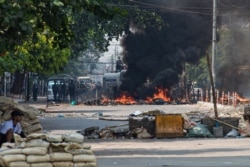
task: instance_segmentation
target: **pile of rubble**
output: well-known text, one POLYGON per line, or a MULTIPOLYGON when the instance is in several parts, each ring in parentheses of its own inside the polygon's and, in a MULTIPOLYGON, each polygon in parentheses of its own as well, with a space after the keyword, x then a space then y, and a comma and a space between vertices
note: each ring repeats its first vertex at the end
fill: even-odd
MULTIPOLYGON (((244 119, 244 105, 236 107, 230 106, 221 105, 217 105, 218 109, 218 119, 215 119, 215 114, 213 108, 213 104, 209 103, 200 103, 201 107, 199 110, 199 107, 196 111, 192 111, 185 113, 180 114, 183 119, 182 129, 185 136, 183 137, 218 137, 212 129, 217 126, 223 127, 222 135, 219 137, 235 137, 239 136, 244 137, 250 137, 250 126, 249 119, 244 119)), ((117 138, 138 138, 142 139, 147 138, 153 138, 157 137, 156 130, 156 123, 155 118, 159 115, 172 115, 170 114, 159 110, 150 111, 144 112, 137 111, 129 115, 126 120, 128 120, 129 124, 107 127, 100 130, 98 126, 86 128, 86 129, 80 132, 81 133, 87 137, 85 138, 93 139, 102 138, 100 139, 117 138)), ((103 119, 102 115, 99 119, 103 119)))
POLYGON ((35 133, 30 135, 25 138, 21 138, 19 135, 15 135, 15 143, 4 143, 0 150, 0 167, 96 167, 97 165, 96 158, 90 146, 86 145, 83 141, 84 140, 84 136, 78 133, 66 134, 49 134, 35 133))

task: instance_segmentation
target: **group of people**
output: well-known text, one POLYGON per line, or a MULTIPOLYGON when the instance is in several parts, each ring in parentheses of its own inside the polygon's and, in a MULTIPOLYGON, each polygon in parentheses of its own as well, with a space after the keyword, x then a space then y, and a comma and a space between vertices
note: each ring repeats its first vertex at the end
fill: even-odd
POLYGON ((57 83, 57 81, 54 81, 54 85, 53 83, 52 88, 54 99, 55 102, 59 101, 64 102, 67 100, 68 93, 70 97, 70 101, 71 103, 74 99, 75 101, 75 85, 73 80, 71 80, 68 86, 68 88, 65 83, 61 81, 60 83, 57 83))
POLYGON ((59 83, 58 84, 55 80, 53 86, 52 84, 52 89, 54 97, 54 101, 65 101, 66 93, 67 93, 66 91, 66 87, 65 83, 62 82, 62 81, 59 83))

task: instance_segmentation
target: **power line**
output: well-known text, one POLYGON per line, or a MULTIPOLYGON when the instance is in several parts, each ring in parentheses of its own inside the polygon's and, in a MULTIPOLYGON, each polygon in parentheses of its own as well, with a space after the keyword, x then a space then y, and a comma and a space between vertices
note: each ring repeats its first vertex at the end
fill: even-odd
MULTIPOLYGON (((200 15, 202 15, 213 16, 212 12, 213 10, 212 6, 210 7, 203 7, 191 6, 181 7, 183 8, 170 7, 162 6, 154 4, 136 1, 137 0, 129 0, 129 1, 137 4, 140 6, 129 5, 125 5, 127 7, 131 7, 136 8, 136 7, 148 9, 152 9, 157 10, 155 9, 160 9, 172 12, 185 13, 200 15)), ((235 1, 225 0, 219 0, 219 2, 217 6, 218 11, 217 16, 228 16, 227 11, 228 13, 228 9, 241 9, 246 8, 250 6, 250 1, 246 0, 239 0, 235 1)), ((237 16, 241 16, 241 14, 235 14, 235 13, 232 15, 237 16)), ((122 7, 124 5, 119 5, 122 7)))
MULTIPOLYGON (((155 8, 168 10, 173 12, 177 12, 184 13, 182 12, 186 13, 195 14, 203 15, 207 15, 211 16, 213 14, 209 13, 205 13, 194 11, 182 9, 178 8, 168 7, 161 6, 153 4, 141 2, 133 0, 130 0, 128 1, 132 2, 146 6, 150 6, 155 8)), ((211 9, 212 11, 212 8, 211 9)))

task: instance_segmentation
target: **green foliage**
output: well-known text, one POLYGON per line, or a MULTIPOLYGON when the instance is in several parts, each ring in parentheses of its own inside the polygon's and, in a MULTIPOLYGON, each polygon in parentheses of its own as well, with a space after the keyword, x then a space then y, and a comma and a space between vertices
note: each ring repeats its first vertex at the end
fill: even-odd
POLYGON ((72 29, 75 35, 74 41, 72 43, 71 47, 74 55, 72 56, 76 57, 81 56, 80 53, 88 49, 89 48, 94 46, 94 48, 92 49, 95 49, 99 51, 107 51, 108 45, 109 47, 109 42, 114 38, 112 37, 116 37, 118 38, 122 33, 124 29, 124 20, 127 13, 123 10, 118 10, 118 8, 114 7, 113 7, 111 11, 111 15, 110 13, 105 15, 100 15, 100 12, 97 16, 95 12, 91 13, 87 11, 83 11, 82 13, 78 13, 73 16, 74 24, 72 24, 72 29))
MULTIPOLYGON (((86 50, 88 41, 90 40, 96 40, 96 45, 100 48, 105 48, 108 44, 102 45, 103 40, 102 37, 104 30, 98 25, 105 24, 104 22, 97 22, 103 19, 112 19, 116 13, 118 16, 120 11, 117 7, 112 8, 108 7, 102 0, 95 0, 91 1, 87 0, 36 0, 25 0, 21 1, 0 1, 0 9, 1 13, 0 18, 0 54, 1 58, 0 65, 0 72, 7 70, 10 71, 20 70, 24 68, 31 71, 45 74, 56 73, 62 70, 62 68, 67 62, 70 57, 70 49, 74 36, 78 37, 82 34, 80 43, 79 51, 86 50), (100 17, 100 19, 96 21, 93 27, 85 22, 90 22, 94 20, 82 20, 80 27, 88 29, 81 34, 71 28, 75 21, 73 16, 79 15, 82 13, 87 13, 87 14, 100 17)), ((120 13, 124 15, 124 11, 120 13)))
POLYGON ((210 83, 208 67, 206 57, 202 57, 197 64, 186 64, 186 69, 187 79, 194 83, 196 83, 196 86, 199 87, 205 88, 209 87, 210 83))
MULTIPOLYGON (((45 35, 39 34, 37 34, 37 43, 34 43, 32 39, 23 43, 23 45, 16 48, 16 52, 12 55, 5 56, 8 57, 15 57, 17 62, 18 60, 19 62, 19 70, 24 69, 27 71, 34 72, 46 75, 46 74, 50 74, 57 73, 61 71, 61 67, 65 65, 67 63, 70 56, 70 50, 66 48, 64 49, 59 48, 61 47, 55 47, 53 44, 53 38, 48 39, 45 35)), ((15 67, 12 68, 15 69, 15 67)))
POLYGON ((161 30, 164 24, 162 20, 160 15, 159 15, 155 12, 154 11, 152 12, 146 10, 142 10, 138 8, 137 8, 131 12, 130 16, 130 20, 134 26, 135 24, 138 29, 144 29, 152 26, 153 27, 157 27, 158 30, 161 30))

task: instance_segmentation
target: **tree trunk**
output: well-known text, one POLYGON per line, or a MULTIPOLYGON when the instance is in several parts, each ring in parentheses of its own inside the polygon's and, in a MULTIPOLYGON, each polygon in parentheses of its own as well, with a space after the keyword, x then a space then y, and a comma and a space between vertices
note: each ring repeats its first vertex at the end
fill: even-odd
POLYGON ((23 89, 24 85, 23 85, 25 77, 25 73, 20 73, 20 71, 18 71, 14 73, 14 82, 12 86, 10 91, 12 95, 13 94, 21 94, 23 89))

